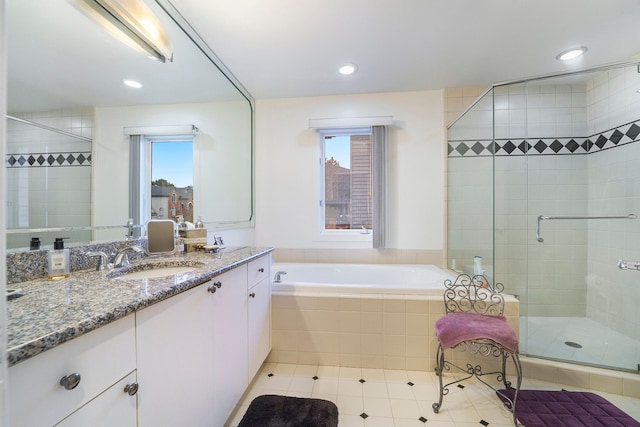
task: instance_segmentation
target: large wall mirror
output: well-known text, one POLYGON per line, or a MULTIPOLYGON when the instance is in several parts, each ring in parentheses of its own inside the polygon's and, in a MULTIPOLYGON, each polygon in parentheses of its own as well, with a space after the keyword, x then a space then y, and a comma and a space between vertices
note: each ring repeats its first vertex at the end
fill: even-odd
MULTIPOLYGON (((29 248, 32 237, 38 237, 43 245, 49 245, 55 237, 69 237, 71 242, 123 240, 129 229, 125 227, 131 215, 129 198, 132 180, 144 179, 130 175, 131 128, 158 136, 159 132, 189 126, 198 131, 192 133, 191 162, 193 181, 190 195, 184 187, 175 190, 194 219, 200 216, 209 230, 251 225, 253 212, 252 153, 253 100, 167 0, 144 0, 164 28, 173 47, 173 62, 153 60, 110 35, 77 5, 83 0, 19 0, 6 3, 8 53, 7 134, 7 249, 29 248), (122 84, 125 79, 137 80, 144 86, 136 89, 122 84)), ((145 199, 141 203, 149 209, 140 222, 152 217, 170 217, 172 206, 158 208, 157 200, 145 199)), ((165 188, 157 194, 143 191, 142 198, 171 197, 171 190, 165 188)), ((182 169, 181 161, 176 156, 174 169, 182 169)))

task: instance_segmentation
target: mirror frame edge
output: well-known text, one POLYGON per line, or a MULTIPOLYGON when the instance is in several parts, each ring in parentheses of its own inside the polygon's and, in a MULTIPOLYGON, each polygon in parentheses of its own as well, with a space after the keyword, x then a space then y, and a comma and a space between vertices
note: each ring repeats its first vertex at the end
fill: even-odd
POLYGON ((170 0, 154 0, 176 24, 194 44, 240 93, 248 102, 251 116, 250 121, 251 125, 250 134, 251 151, 250 168, 251 195, 250 210, 250 217, 246 220, 235 221, 231 224, 225 223, 213 223, 218 225, 211 229, 226 229, 243 228, 247 227, 251 228, 255 226, 254 216, 255 212, 255 103, 255 99, 202 38, 186 19, 171 2, 170 0))

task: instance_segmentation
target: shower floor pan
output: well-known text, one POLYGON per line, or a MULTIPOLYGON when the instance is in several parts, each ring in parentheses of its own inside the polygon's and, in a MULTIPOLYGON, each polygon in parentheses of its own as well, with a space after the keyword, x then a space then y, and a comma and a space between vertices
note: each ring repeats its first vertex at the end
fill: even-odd
POLYGON ((640 364, 640 341, 633 339, 591 319, 582 317, 520 317, 520 352, 529 356, 560 360, 582 364, 604 367, 628 371, 637 372, 640 364))

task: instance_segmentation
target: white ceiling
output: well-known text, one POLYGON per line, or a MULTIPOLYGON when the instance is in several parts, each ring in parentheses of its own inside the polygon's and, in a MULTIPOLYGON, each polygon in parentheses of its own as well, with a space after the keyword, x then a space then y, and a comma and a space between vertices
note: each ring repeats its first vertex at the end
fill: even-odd
MULTIPOLYGON (((439 89, 457 87, 485 87, 493 83, 629 60, 640 53, 640 0, 226 0, 168 0, 175 6, 255 99, 439 89), (581 44, 590 48, 584 58, 562 64, 554 58, 561 51, 581 44), (360 69, 355 75, 341 76, 336 69, 346 62, 356 63, 360 69)), ((174 62, 163 64, 152 61, 113 38, 79 11, 74 0, 6 0, 8 56, 8 111, 13 112, 69 108, 187 102, 239 97, 238 93, 177 27, 153 0, 144 0, 162 20, 174 45, 174 62), (122 85, 121 78, 135 78, 145 83, 142 90, 134 91, 122 85)))
POLYGON ((424 90, 454 87, 484 86, 503 81, 590 67, 629 59, 640 52, 640 0, 235 0, 231 1, 171 0, 233 73, 256 99, 394 91, 424 90), (590 49, 583 58, 569 63, 561 63, 554 58, 560 51, 583 45, 590 49), (357 63, 360 71, 349 77, 339 75, 336 69, 345 62, 357 63))

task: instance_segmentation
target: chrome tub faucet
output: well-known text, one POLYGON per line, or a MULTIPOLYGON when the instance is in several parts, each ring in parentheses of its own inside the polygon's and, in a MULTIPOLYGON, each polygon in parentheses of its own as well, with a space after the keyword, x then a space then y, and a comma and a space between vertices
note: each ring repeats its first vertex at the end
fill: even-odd
POLYGON ((288 274, 287 273, 286 271, 279 271, 275 273, 273 282, 276 283, 280 283, 282 280, 281 276, 284 275, 288 274))

